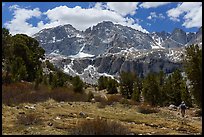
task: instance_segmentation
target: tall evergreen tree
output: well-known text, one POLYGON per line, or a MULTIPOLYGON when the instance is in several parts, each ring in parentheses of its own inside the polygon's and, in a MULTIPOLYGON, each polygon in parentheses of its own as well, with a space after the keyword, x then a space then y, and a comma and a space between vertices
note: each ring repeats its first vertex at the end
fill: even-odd
POLYGON ((108 88, 107 87, 108 78, 103 76, 101 76, 98 80, 98 89, 101 90, 108 88))
POLYGON ((121 94, 125 96, 126 98, 130 99, 133 92, 133 86, 135 79, 135 73, 127 72, 121 72, 120 77, 120 90, 121 94))
POLYGON ((167 101, 166 103, 167 99, 167 93, 164 86, 166 81, 166 77, 163 71, 161 71, 159 72, 157 78, 158 76, 158 84, 160 96, 159 105, 163 106, 166 105, 167 101))
POLYGON ((188 107, 192 107, 192 102, 191 95, 188 88, 186 84, 186 80, 183 80, 181 84, 181 96, 182 102, 183 100, 188 107))
POLYGON ((72 84, 75 92, 82 93, 83 91, 84 84, 82 80, 81 80, 79 76, 75 76, 72 81, 72 84))
POLYGON ((107 84, 107 88, 108 94, 113 94, 118 93, 117 86, 118 85, 117 81, 111 78, 108 78, 107 84))
POLYGON ((195 103, 201 108, 202 108, 202 50, 201 48, 200 50, 198 45, 191 45, 187 47, 186 48, 186 57, 184 59, 184 63, 185 71, 187 75, 187 77, 190 81, 191 88, 190 90, 194 98, 195 103))
POLYGON ((156 74, 150 73, 145 78, 143 82, 143 87, 142 92, 144 99, 145 102, 149 103, 154 106, 155 105, 159 104, 160 96, 159 90, 158 83, 156 76, 156 74))
POLYGON ((25 80, 27 77, 27 71, 23 60, 21 59, 23 58, 18 57, 14 59, 13 59, 11 63, 11 69, 13 83, 14 82, 22 80, 25 80))
POLYGON ((22 58, 25 63, 26 69, 28 73, 27 81, 34 81, 37 77, 38 76, 37 74, 39 70, 40 68, 41 70, 41 63, 43 63, 39 60, 44 58, 44 52, 45 52, 40 46, 39 48, 39 43, 35 39, 23 34, 18 34, 12 37, 14 43, 13 46, 13 55, 14 57, 18 57, 22 58))
POLYGON ((136 75, 135 80, 133 84, 133 92, 131 98, 136 101, 139 102, 140 102, 140 98, 142 89, 142 83, 139 77, 136 75))
POLYGON ((175 105, 179 105, 182 101, 182 92, 186 90, 186 86, 185 81, 182 75, 181 76, 181 71, 178 69, 176 69, 167 79, 166 84, 165 82, 164 89, 166 90, 167 94, 167 98, 168 102, 175 105))

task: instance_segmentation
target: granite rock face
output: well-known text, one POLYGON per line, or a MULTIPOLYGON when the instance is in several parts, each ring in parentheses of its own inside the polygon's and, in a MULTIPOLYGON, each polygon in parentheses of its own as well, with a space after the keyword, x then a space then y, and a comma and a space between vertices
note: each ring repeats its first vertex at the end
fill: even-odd
POLYGON ((121 71, 137 73, 141 77, 145 76, 150 72, 158 72, 162 70, 166 73, 171 73, 177 68, 181 68, 182 64, 182 59, 184 54, 184 48, 189 45, 194 44, 198 44, 202 49, 202 26, 196 33, 185 33, 182 29, 176 28, 170 34, 164 31, 160 32, 144 33, 128 27, 113 23, 109 21, 106 21, 99 23, 95 26, 88 28, 84 31, 80 31, 76 29, 71 25, 58 26, 56 27, 42 30, 34 35, 33 36, 46 51, 46 58, 50 60, 55 65, 66 73, 73 76, 79 75, 85 82, 92 84, 97 84, 97 79, 101 76, 108 76, 117 79, 121 71))

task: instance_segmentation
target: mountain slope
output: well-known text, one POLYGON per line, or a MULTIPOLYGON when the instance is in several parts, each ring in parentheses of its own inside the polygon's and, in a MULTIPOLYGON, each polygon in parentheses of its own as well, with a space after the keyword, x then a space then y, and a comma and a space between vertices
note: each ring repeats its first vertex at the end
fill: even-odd
POLYGON ((117 79, 121 71, 131 71, 135 72, 141 77, 146 75, 150 72, 158 72, 162 70, 166 73, 170 73, 177 68, 182 68, 182 58, 184 54, 184 47, 193 44, 198 44, 202 47, 202 27, 195 33, 186 33, 181 29, 175 28, 172 33, 163 32, 155 32, 147 34, 128 27, 113 23, 109 21, 105 21, 83 31, 76 30, 73 26, 69 25, 60 26, 53 28, 41 30, 41 31, 33 36, 33 37, 37 39, 46 52, 46 58, 48 59, 65 72, 73 76, 78 75, 86 82, 92 84, 96 84, 99 77, 103 75, 104 76, 114 77, 117 79))

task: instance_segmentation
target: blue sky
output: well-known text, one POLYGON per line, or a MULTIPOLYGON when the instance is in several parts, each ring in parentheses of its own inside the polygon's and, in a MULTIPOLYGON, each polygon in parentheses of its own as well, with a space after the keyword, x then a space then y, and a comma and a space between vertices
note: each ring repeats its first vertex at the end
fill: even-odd
POLYGON ((196 32, 202 24, 202 2, 102 2, 104 3, 99 2, 95 3, 96 2, 2 2, 2 27, 8 28, 12 34, 23 33, 28 35, 32 35, 36 33, 42 29, 47 28, 54 27, 60 25, 69 24, 73 25, 76 29, 80 30, 84 30, 89 27, 93 26, 100 22, 105 21, 111 21, 114 23, 125 25, 133 28, 147 33, 155 31, 162 32, 160 31, 172 32, 175 27, 180 28, 187 32, 196 32))

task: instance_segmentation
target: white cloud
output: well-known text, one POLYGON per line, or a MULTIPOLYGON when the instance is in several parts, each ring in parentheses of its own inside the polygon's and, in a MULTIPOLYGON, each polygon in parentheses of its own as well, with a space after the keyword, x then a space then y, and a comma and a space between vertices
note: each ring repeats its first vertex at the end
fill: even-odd
POLYGON ((20 8, 19 5, 15 5, 17 4, 10 6, 9 7, 10 12, 11 10, 15 10, 20 8))
POLYGON ((103 5, 101 2, 97 2, 94 7, 95 8, 99 10, 102 10, 103 8, 102 9, 103 5))
POLYGON ((74 7, 75 8, 70 8, 66 6, 61 6, 50 9, 43 13, 41 13, 39 9, 38 8, 34 9, 21 9, 17 6, 9 7, 15 12, 13 13, 14 17, 11 21, 5 23, 4 25, 9 29, 12 34, 20 33, 24 33, 28 35, 32 35, 45 28, 55 27, 61 25, 70 24, 74 27, 79 30, 84 30, 103 21, 111 21, 114 23, 120 24, 131 27, 135 29, 143 32, 148 33, 148 31, 142 28, 133 18, 125 17, 115 11, 112 11, 108 9, 105 9, 105 6, 101 3, 95 3, 98 4, 91 8, 82 8, 78 6, 74 7), (42 14, 45 15, 49 21, 48 23, 43 23, 43 20, 42 20, 38 22, 36 27, 35 27, 31 24, 28 23, 28 20, 34 17, 40 17, 42 14))
POLYGON ((170 2, 142 2, 144 3, 140 4, 140 7, 145 8, 156 8, 160 6, 166 5, 172 3, 170 2))
POLYGON ((152 18, 152 16, 148 16, 147 19, 151 20, 152 18))
POLYGON ((134 15, 136 13, 136 9, 137 9, 138 2, 109 2, 108 1, 107 6, 109 9, 114 11, 122 15, 123 16, 129 15, 127 14, 134 15))
POLYGON ((183 26, 185 26, 187 28, 198 27, 202 26, 202 3, 200 2, 184 2, 179 4, 178 4, 176 8, 173 8, 167 11, 167 15, 169 16, 171 20, 176 21, 180 21, 180 16, 183 16, 184 21, 182 25, 183 26))
POLYGON ((9 29, 12 34, 23 33, 30 35, 37 32, 39 29, 38 27, 34 27, 33 25, 28 23, 27 21, 32 18, 34 17, 39 18, 41 16, 41 12, 40 12, 39 8, 31 9, 33 10, 21 8, 17 5, 12 5, 14 6, 10 6, 9 8, 12 12, 13 9, 13 16, 14 16, 12 20, 8 22, 4 23, 5 27, 9 28, 9 29))
POLYGON ((151 24, 149 23, 145 23, 148 25, 146 26, 151 26, 151 24))
POLYGON ((78 6, 73 8, 70 8, 66 6, 61 6, 53 9, 49 10, 45 13, 47 16, 51 21, 51 23, 46 25, 52 26, 54 24, 52 23, 59 24, 66 24, 68 23, 72 25, 76 28, 80 30, 84 30, 91 26, 95 25, 100 22, 105 21, 111 21, 114 23, 122 24, 128 26, 132 26, 136 29, 144 32, 148 32, 137 24, 136 26, 134 21, 132 18, 127 18, 125 18, 116 12, 112 11, 106 9, 102 10, 98 7, 96 9, 96 7, 88 9, 82 9, 82 8, 78 6), (132 19, 131 23, 130 21, 132 19))
POLYGON ((161 13, 157 15, 156 12, 151 12, 149 16, 146 18, 150 20, 152 19, 156 19, 158 18, 161 19, 165 19, 165 16, 161 13))

